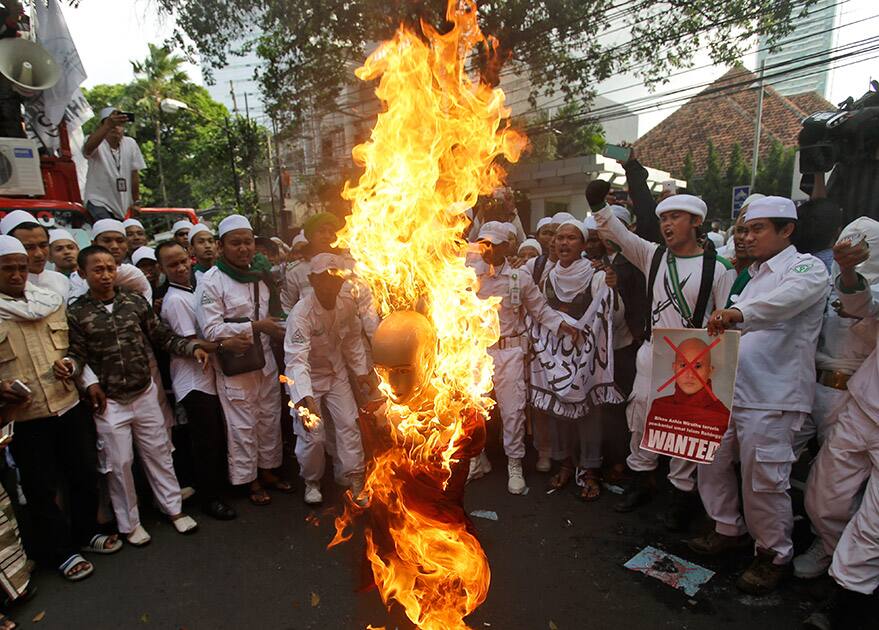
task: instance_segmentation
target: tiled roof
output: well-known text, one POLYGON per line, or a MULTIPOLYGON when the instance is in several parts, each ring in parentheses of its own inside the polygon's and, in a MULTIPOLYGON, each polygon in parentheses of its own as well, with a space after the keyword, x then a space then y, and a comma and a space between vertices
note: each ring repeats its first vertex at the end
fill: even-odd
MULTIPOLYGON (((687 153, 692 152, 697 173, 707 157, 707 142, 711 139, 724 162, 728 159, 734 145, 740 144, 749 163, 753 144, 757 95, 756 84, 757 76, 738 64, 634 143, 639 162, 651 167, 665 170, 680 178, 687 153)), ((834 106, 813 91, 785 98, 770 86, 765 86, 761 132, 761 158, 767 155, 775 139, 787 147, 796 146, 802 119, 817 111, 834 110, 834 106)))

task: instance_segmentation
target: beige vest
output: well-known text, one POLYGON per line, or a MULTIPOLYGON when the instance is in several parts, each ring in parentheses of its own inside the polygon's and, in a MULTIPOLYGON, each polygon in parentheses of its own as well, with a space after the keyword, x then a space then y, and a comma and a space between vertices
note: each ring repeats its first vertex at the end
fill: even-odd
POLYGON ((17 421, 48 417, 73 406, 80 399, 72 380, 67 385, 54 376, 53 365, 56 360, 66 356, 69 346, 66 308, 62 307, 43 319, 34 321, 23 321, 5 320, 0 323, 0 376, 3 380, 20 379, 32 390, 32 404, 15 409, 11 418, 17 421))

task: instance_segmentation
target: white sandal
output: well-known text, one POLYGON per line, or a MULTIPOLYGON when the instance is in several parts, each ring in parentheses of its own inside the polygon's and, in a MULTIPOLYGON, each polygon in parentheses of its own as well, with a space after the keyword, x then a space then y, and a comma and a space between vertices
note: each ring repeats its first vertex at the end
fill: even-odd
POLYGON ((144 546, 151 541, 151 537, 142 525, 138 524, 134 530, 125 536, 130 545, 138 547, 144 546))
POLYGON ((80 551, 107 555, 115 553, 122 549, 123 545, 122 540, 117 538, 113 545, 109 547, 105 546, 107 541, 111 538, 111 536, 102 534, 97 534, 92 537, 88 544, 81 547, 80 551))
POLYGON ((58 567, 64 577, 70 581, 77 581, 82 580, 90 576, 94 571, 94 566, 79 554, 74 554, 58 567), (88 568, 75 573, 70 572, 77 566, 83 563, 87 564, 88 568))
POLYGON ((183 514, 175 518, 171 519, 174 526, 178 533, 183 534, 187 534, 194 533, 198 527, 198 523, 190 516, 183 514))

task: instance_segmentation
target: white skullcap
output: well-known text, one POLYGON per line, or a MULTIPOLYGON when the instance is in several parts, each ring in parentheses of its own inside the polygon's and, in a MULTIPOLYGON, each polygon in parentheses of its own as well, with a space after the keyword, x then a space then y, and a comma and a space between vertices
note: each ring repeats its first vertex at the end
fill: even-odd
POLYGON ((481 226, 477 239, 480 241, 486 240, 496 245, 508 242, 510 235, 515 235, 515 228, 510 223, 494 221, 490 221, 481 226))
POLYGON ((741 211, 744 212, 747 207, 756 200, 765 198, 765 195, 758 193, 753 193, 746 198, 741 207, 741 211))
POLYGON ((559 212, 554 215, 551 219, 551 223, 560 225, 568 221, 576 220, 576 218, 571 214, 567 212, 559 212))
POLYGON ((93 242, 99 235, 108 232, 116 232, 125 236, 126 232, 123 223, 115 219, 101 219, 94 223, 91 234, 93 242))
POLYGON ((298 244, 307 244, 308 240, 305 236, 303 231, 301 231, 291 240, 291 248, 295 248, 298 244))
POLYGON ((584 223, 576 219, 572 219, 563 222, 560 226, 560 228, 566 225, 571 225, 577 228, 583 236, 583 240, 586 241, 588 238, 588 228, 584 224, 584 223))
POLYGON ((39 223, 36 217, 32 214, 23 210, 13 210, 0 220, 0 232, 5 235, 7 235, 21 224, 28 223, 39 223))
POLYGON ((0 257, 8 255, 17 254, 28 255, 22 243, 18 239, 11 236, 4 235, 0 235, 0 257))
POLYGON ((145 229, 142 223, 138 219, 130 218, 122 222, 124 228, 133 227, 140 227, 141 229, 145 229))
POLYGON ((660 202, 657 206, 655 212, 658 217, 666 212, 675 211, 682 211, 700 217, 704 219, 707 214, 707 206, 703 200, 693 195, 685 194, 679 194, 668 197, 660 202))
POLYGON ((241 215, 233 214, 235 215, 230 215, 221 221, 218 227, 218 233, 221 238, 227 233, 234 230, 245 229, 253 231, 250 223, 247 218, 241 215))
POLYGON ((152 248, 145 246, 141 246, 134 251, 131 257, 132 262, 136 267, 142 260, 147 260, 156 261, 155 250, 152 248))
POLYGON ((50 245, 57 241, 67 240, 71 241, 76 242, 75 238, 71 234, 71 233, 64 229, 54 229, 49 231, 49 241, 50 245))
POLYGON ((190 221, 186 220, 179 220, 174 223, 171 230, 172 234, 176 235, 178 231, 185 229, 190 230, 192 229, 193 225, 190 221))
POLYGON ((329 253, 320 253, 311 258, 310 263, 310 274, 320 274, 331 270, 340 271, 344 270, 344 265, 340 257, 337 255, 329 253))
POLYGON ((201 233, 205 232, 210 234, 211 232, 207 225, 203 223, 199 223, 192 226, 188 234, 188 241, 191 245, 195 236, 201 233))
POLYGON ((631 213, 626 207, 619 205, 610 205, 609 207, 614 215, 622 222, 627 226, 631 226, 633 222, 633 218, 631 213))
POLYGON ((707 233, 707 237, 714 245, 716 250, 724 246, 724 240, 722 235, 718 233, 714 232, 707 233))
POLYGON ((553 221, 551 217, 543 217, 537 222, 536 229, 538 231, 542 228, 553 223, 553 221))
POLYGON ((522 249, 528 247, 534 248, 537 252, 539 256, 543 254, 542 245, 535 239, 529 238, 522 242, 518 249, 517 253, 521 253, 522 249))
POLYGON ((598 225, 595 218, 591 215, 588 215, 583 222, 584 227, 588 230, 598 230, 598 225))
POLYGON ((101 109, 99 115, 99 120, 102 121, 110 116, 113 112, 118 109, 114 107, 106 107, 101 109))
POLYGON ((746 222, 762 218, 774 218, 792 220, 796 221, 798 218, 796 206, 793 201, 787 198, 776 196, 768 196, 753 201, 748 207, 745 219, 746 222))

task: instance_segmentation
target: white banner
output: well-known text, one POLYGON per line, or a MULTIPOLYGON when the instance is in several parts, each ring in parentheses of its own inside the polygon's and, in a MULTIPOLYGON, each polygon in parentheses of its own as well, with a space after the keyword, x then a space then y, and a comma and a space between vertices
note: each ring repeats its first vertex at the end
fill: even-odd
POLYGON ((35 0, 36 41, 46 49, 60 67, 61 76, 56 85, 42 93, 38 100, 43 100, 42 111, 50 126, 56 126, 60 123, 71 100, 78 89, 87 77, 86 73, 57 0, 49 0, 47 5, 44 0, 35 0))

